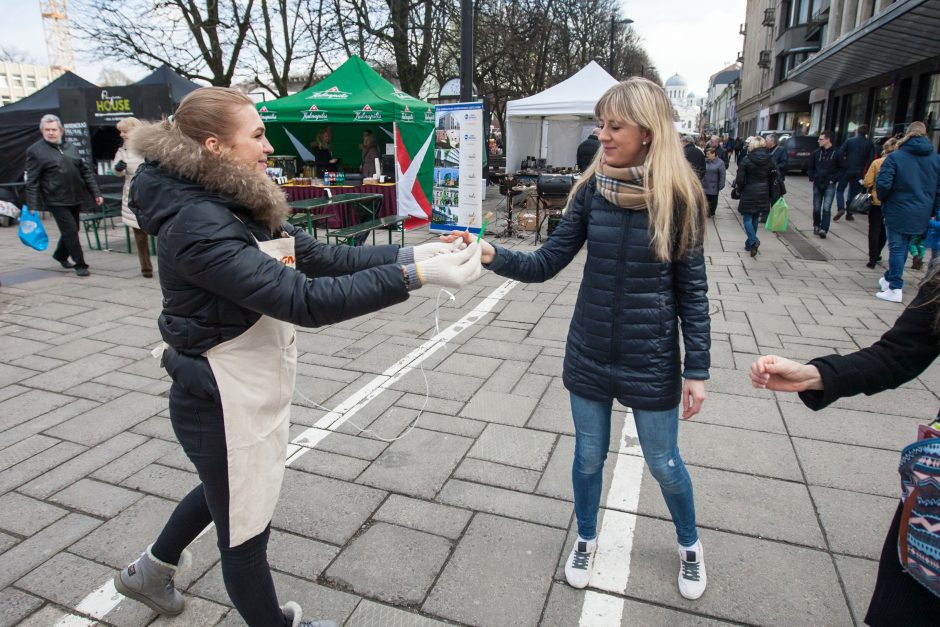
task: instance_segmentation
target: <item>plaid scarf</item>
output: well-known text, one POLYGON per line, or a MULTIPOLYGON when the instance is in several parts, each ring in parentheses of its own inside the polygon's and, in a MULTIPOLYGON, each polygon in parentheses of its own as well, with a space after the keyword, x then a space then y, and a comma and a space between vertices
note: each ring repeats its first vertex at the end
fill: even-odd
POLYGON ((617 168, 609 166, 602 160, 598 165, 596 171, 597 188, 605 199, 617 206, 626 209, 639 210, 646 209, 648 205, 647 199, 643 186, 643 181, 646 171, 645 165, 630 167, 617 168))

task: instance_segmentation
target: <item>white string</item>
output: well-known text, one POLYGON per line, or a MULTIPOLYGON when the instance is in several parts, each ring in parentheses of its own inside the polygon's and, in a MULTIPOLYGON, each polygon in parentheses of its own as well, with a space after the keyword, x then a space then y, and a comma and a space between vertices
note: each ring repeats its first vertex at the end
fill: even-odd
MULTIPOLYGON (((386 438, 381 436, 371 429, 361 427, 348 419, 342 424, 348 424, 360 433, 366 433, 383 442, 391 443, 406 437, 415 428, 429 401, 430 396, 429 383, 426 373, 424 369, 422 360, 419 364, 419 368, 422 374, 426 388, 426 396, 423 404, 421 408, 406 430, 399 436, 392 438, 386 438)), ((435 337, 440 335, 439 319, 440 299, 442 294, 446 293, 451 301, 457 300, 455 295, 446 289, 441 288, 437 295, 434 313, 434 319, 435 337)), ((303 400, 317 408, 329 412, 334 411, 310 399, 295 387, 295 391, 303 400)), ((447 343, 445 339, 442 343, 445 347, 447 343)), ((376 419, 377 421, 384 413, 376 419)))

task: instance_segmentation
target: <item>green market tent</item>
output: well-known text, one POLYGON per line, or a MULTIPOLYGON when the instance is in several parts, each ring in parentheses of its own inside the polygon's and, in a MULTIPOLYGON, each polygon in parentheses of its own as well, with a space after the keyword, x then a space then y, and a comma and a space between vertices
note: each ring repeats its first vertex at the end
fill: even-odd
POLYGON ((361 163, 361 154, 358 147, 364 130, 372 130, 381 155, 384 143, 395 143, 398 214, 412 216, 407 226, 412 227, 430 219, 433 180, 434 106, 411 96, 393 86, 355 54, 329 76, 306 90, 280 99, 256 104, 258 111, 268 129, 267 136, 277 154, 293 154, 308 158, 309 147, 318 133, 329 125, 331 131, 333 152, 347 167, 361 163))

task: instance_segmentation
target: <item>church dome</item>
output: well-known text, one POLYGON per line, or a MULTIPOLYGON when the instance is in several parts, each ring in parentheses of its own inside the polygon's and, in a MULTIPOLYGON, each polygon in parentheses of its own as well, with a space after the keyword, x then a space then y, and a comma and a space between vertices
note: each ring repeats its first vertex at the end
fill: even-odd
POLYGON ((679 74, 675 74, 665 82, 665 87, 687 87, 688 85, 687 81, 679 74))

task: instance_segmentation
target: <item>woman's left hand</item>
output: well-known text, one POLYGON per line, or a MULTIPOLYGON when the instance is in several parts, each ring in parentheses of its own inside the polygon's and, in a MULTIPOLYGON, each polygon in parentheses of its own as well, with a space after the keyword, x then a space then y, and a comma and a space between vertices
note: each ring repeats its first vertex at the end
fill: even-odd
POLYGON ((699 412, 706 397, 705 384, 703 380, 697 380, 683 379, 682 392, 682 419, 687 420, 692 418, 699 412))

